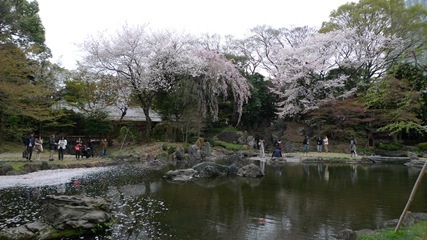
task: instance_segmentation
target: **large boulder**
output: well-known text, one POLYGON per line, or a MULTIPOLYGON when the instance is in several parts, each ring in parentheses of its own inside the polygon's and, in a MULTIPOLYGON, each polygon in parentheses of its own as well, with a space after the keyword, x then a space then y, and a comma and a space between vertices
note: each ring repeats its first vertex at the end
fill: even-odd
POLYGON ((345 229, 341 231, 337 234, 336 238, 342 240, 357 240, 357 235, 353 230, 349 229, 345 229))
POLYGON ((239 169, 237 175, 241 177, 257 178, 260 177, 264 176, 263 172, 262 172, 261 168, 256 165, 252 163, 253 164, 246 165, 239 169))
POLYGON ((244 162, 241 155, 237 153, 233 153, 225 158, 225 165, 229 166, 234 165, 238 166, 239 168, 243 166, 244 166, 244 162))
POLYGON ((200 178, 201 177, 211 177, 224 176, 228 175, 229 171, 229 167, 213 162, 202 162, 192 167, 199 173, 200 178))
POLYGON ((8 239, 12 240, 17 239, 21 240, 32 239, 57 239, 70 238, 93 234, 97 231, 104 231, 112 221, 111 206, 109 202, 104 199, 99 197, 69 196, 58 196, 48 195, 45 199, 45 203, 41 212, 41 219, 35 222, 25 224, 15 228, 3 229, 0 233, 0 239, 8 239))
POLYGON ((111 206, 105 199, 98 197, 64 196, 54 196, 50 195, 46 197, 46 204, 42 212, 43 215, 46 222, 51 225, 56 229, 64 230, 67 229, 91 229, 100 224, 108 222, 111 218, 111 206))
MULTIPOLYGON (((417 220, 415 216, 412 212, 408 211, 405 215, 401 224, 401 225, 405 227, 413 225, 416 221, 417 220)), ((386 228, 390 227, 393 228, 396 226, 397 226, 399 219, 394 219, 386 221, 385 221, 378 227, 381 228, 386 228)))
POLYGON ((198 146, 194 145, 192 145, 188 147, 188 153, 189 161, 189 165, 192 166, 199 163, 204 161, 205 157, 205 152, 201 150, 198 146))
POLYGON ((7 173, 12 171, 13 170, 12 166, 0 163, 0 175, 6 175, 7 173))
POLYGON ((169 180, 176 182, 185 182, 191 180, 192 180, 197 177, 198 177, 198 172, 192 168, 187 168, 189 169, 181 169, 168 171, 163 177, 169 180))
POLYGON ((232 176, 237 176, 239 169, 245 165, 241 155, 237 153, 234 153, 234 154, 227 156, 225 160, 225 165, 229 167, 229 175, 232 176))
POLYGON ((248 145, 252 148, 257 148, 258 146, 256 145, 258 145, 256 140, 254 136, 248 136, 246 141, 247 145, 248 145))
POLYGON ((178 161, 184 161, 185 159, 185 150, 182 148, 177 148, 175 152, 175 160, 178 161))
POLYGON ((231 131, 223 131, 217 135, 218 140, 225 142, 232 143, 237 143, 239 136, 237 132, 231 131))
POLYGON ((237 134, 237 138, 235 143, 240 144, 247 144, 246 139, 247 141, 247 133, 245 132, 238 131, 237 134))

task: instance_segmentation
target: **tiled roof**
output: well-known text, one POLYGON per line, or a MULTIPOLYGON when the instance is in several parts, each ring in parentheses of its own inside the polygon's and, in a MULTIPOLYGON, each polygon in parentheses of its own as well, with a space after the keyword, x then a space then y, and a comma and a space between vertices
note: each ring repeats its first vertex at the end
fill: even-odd
MULTIPOLYGON (((126 114, 122 120, 122 121, 126 121, 145 122, 146 120, 143 110, 143 108, 135 106, 130 106, 127 111, 126 114)), ((103 107, 103 111, 107 113, 109 121, 110 120, 115 121, 119 121, 122 113, 117 107, 113 106, 108 106, 104 108, 103 107)), ((73 106, 70 106, 67 102, 63 101, 57 101, 56 104, 51 107, 54 109, 66 109, 71 110, 77 113, 81 112, 79 109, 73 106)), ((153 123, 154 122, 161 122, 162 120, 160 115, 154 111, 150 110, 150 117, 153 123)))

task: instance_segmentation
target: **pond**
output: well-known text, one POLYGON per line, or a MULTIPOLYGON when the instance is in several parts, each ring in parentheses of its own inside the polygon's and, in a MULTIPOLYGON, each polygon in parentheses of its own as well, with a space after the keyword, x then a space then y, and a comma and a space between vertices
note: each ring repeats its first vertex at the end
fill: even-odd
MULTIPOLYGON (((170 182, 162 178, 164 172, 143 170, 136 165, 86 170, 70 170, 46 172, 22 177, 0 177, 0 228, 15 227, 39 218, 39 209, 46 194, 101 196, 111 201, 113 205, 115 222, 111 229, 103 236, 97 236, 96 239, 285 239, 335 239, 334 235, 341 230, 348 228, 356 230, 367 228, 377 228, 383 221, 399 218, 421 169, 397 165, 376 164, 370 165, 287 164, 280 166, 265 166, 265 177, 258 179, 228 178, 204 179, 197 181, 178 184, 170 182), (15 178, 15 186, 9 184, 15 178)), ((427 179, 424 179, 420 187, 410 210, 414 212, 427 212, 427 179)))

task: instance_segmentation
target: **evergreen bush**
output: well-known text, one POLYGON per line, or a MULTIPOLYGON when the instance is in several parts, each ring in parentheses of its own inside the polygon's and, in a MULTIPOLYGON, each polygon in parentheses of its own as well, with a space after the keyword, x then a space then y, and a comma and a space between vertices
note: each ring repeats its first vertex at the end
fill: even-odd
POLYGON ((420 151, 427 151, 427 142, 421 142, 423 143, 419 143, 417 146, 420 151))
POLYGON ((377 145, 377 148, 380 149, 387 151, 394 151, 403 149, 403 144, 399 143, 390 143, 386 144, 381 144, 377 145))

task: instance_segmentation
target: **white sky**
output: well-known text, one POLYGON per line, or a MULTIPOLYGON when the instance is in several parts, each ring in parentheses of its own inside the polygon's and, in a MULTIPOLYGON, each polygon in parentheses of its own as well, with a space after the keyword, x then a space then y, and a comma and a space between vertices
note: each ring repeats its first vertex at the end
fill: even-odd
POLYGON ((39 14, 46 31, 46 44, 53 52, 53 61, 68 69, 74 69, 76 60, 79 60, 79 56, 77 44, 83 42, 87 36, 96 34, 101 31, 114 31, 126 23, 131 25, 142 24, 149 24, 150 29, 167 29, 187 32, 192 34, 215 33, 222 35, 233 35, 237 37, 242 37, 252 28, 259 25, 268 25, 276 28, 300 26, 320 27, 321 23, 328 20, 330 12, 352 0, 219 0, 112 0, 38 0, 40 10, 39 14))

